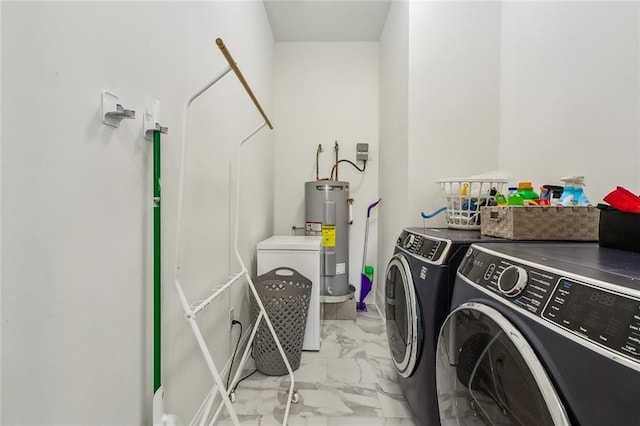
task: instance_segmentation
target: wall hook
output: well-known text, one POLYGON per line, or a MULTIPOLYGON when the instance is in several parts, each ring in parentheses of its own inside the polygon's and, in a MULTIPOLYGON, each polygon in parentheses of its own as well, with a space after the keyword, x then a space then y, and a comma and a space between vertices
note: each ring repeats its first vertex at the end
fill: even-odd
POLYGON ((107 125, 114 127, 118 127, 122 119, 135 119, 135 110, 126 109, 118 102, 119 98, 117 95, 107 91, 102 91, 102 122, 107 125))
POLYGON ((168 127, 161 126, 158 122, 158 118, 159 102, 156 101, 150 111, 149 109, 146 109, 143 118, 143 128, 144 138, 148 140, 153 140, 153 131, 158 131, 162 134, 168 134, 168 127))

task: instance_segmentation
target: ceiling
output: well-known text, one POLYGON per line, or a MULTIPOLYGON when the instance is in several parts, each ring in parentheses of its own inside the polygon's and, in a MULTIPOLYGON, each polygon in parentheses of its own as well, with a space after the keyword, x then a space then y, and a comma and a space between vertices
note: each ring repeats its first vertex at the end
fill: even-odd
POLYGON ((263 0, 274 38, 276 42, 290 41, 297 42, 328 42, 351 41, 379 41, 391 2, 391 0, 263 0))

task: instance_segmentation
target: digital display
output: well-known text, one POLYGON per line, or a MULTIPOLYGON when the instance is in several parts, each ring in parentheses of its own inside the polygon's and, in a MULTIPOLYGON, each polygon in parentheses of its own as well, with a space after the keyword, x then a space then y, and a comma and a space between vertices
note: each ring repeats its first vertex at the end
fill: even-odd
POLYGON ((639 301, 595 288, 565 280, 561 280, 548 305, 543 316, 562 326, 585 336, 594 341, 618 351, 636 357, 640 357, 640 324, 638 320, 640 316, 639 301))
POLYGON ((584 329, 617 338, 623 338, 637 305, 628 300, 607 292, 581 285, 573 285, 564 310, 565 317, 578 327, 576 330, 584 329))
POLYGON ((418 251, 425 257, 427 257, 433 248, 435 244, 435 242, 431 240, 425 240, 420 250, 418 251))
POLYGON ((609 307, 613 307, 615 300, 615 296, 599 291, 592 291, 589 297, 589 301, 594 303, 603 305, 609 307))

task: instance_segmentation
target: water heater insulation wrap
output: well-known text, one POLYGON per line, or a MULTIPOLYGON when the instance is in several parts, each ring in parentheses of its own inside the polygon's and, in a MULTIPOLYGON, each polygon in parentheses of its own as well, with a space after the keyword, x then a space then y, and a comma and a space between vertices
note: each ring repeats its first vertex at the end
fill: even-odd
POLYGON ((349 291, 348 274, 349 243, 348 238, 348 211, 349 183, 338 181, 313 181, 305 183, 305 207, 306 235, 319 235, 323 237, 322 250, 321 292, 323 295, 340 296, 347 295, 349 291))

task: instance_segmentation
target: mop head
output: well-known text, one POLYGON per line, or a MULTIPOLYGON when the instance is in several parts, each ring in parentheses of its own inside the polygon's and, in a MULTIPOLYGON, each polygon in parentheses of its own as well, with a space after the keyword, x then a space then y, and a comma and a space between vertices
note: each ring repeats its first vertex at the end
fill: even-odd
POLYGON ((372 266, 366 266, 365 271, 361 276, 361 283, 360 300, 357 304, 357 312, 367 312, 366 304, 364 301, 371 290, 372 287, 373 273, 374 270, 372 266))

